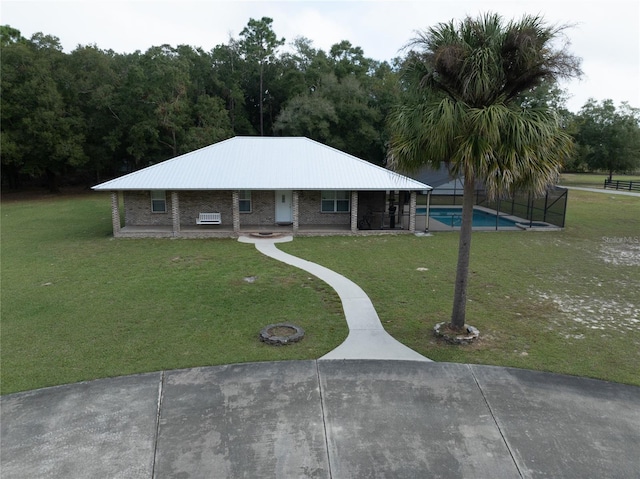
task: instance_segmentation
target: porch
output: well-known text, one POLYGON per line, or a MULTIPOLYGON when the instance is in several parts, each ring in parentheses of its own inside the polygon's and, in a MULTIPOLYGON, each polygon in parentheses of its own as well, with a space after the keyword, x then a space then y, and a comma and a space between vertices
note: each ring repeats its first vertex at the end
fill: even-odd
POLYGON ((361 235, 397 234, 408 233, 414 233, 406 229, 398 228, 374 229, 352 231, 350 225, 317 224, 300 226, 294 234, 292 225, 285 226, 275 225, 271 226, 259 225, 244 225, 237 231, 227 226, 182 226, 179 231, 173 231, 173 227, 160 225, 128 226, 121 227, 118 236, 124 238, 235 238, 255 234, 277 234, 303 236, 361 235))
POLYGON ((289 192, 255 191, 243 199, 241 191, 191 192, 172 191, 159 195, 164 201, 156 204, 152 192, 125 192, 121 199, 118 192, 112 192, 112 223, 115 237, 145 237, 188 238, 237 237, 254 233, 268 233, 304 236, 343 235, 366 235, 425 231, 416 215, 416 192, 407 192, 402 202, 395 202, 399 192, 371 191, 359 191, 345 192, 344 204, 332 211, 325 211, 326 200, 320 191, 293 191, 289 192), (290 197, 287 217, 280 216, 279 200, 285 201, 287 193, 290 197), (203 215, 215 215, 215 221, 200 221, 203 215), (124 224, 122 224, 121 202, 124 206, 124 224), (240 203, 250 198, 250 203, 240 203))

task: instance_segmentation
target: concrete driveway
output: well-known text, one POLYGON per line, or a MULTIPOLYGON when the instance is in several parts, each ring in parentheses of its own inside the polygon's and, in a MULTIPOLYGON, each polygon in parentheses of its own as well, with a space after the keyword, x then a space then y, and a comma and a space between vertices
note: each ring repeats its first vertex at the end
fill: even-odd
POLYGON ((347 360, 314 360, 242 364, 161 372, 87 382, 2 396, 1 478, 345 478, 639 478, 640 424, 640 388, 574 377, 499 367, 414 361, 347 360))

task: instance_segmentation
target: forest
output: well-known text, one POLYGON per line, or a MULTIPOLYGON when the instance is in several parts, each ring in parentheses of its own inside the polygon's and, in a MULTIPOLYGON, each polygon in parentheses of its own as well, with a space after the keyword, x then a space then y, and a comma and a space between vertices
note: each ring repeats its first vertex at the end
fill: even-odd
MULTIPOLYGON (((344 39, 326 51, 314 47, 312 41, 301 36, 288 43, 273 31, 271 18, 250 19, 239 35, 207 52, 198 47, 161 45, 149 48, 146 52, 118 53, 91 45, 80 45, 67 54, 56 36, 39 32, 25 39, 17 28, 0 25, 2 188, 15 189, 38 186, 54 191, 65 185, 89 186, 234 136, 253 135, 280 136, 306 136, 381 166, 385 164, 389 137, 388 116, 400 103, 414 101, 403 88, 403 77, 420 59, 420 55, 408 49, 404 55, 389 62, 367 58, 361 48, 344 39)), ((564 168, 570 171, 601 171, 613 174, 640 170, 640 112, 628 104, 614 105, 611 100, 589 100, 577 114, 566 110, 567 93, 554 84, 536 88, 520 99, 523 108, 530 108, 541 102, 554 108, 576 143, 574 158, 564 168)))

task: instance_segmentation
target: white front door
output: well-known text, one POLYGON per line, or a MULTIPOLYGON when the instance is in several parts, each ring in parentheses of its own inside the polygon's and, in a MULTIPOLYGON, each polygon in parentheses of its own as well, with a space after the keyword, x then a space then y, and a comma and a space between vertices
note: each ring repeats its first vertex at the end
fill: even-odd
POLYGON ((275 190, 275 219, 276 223, 290 223, 293 221, 292 208, 292 190, 275 190))

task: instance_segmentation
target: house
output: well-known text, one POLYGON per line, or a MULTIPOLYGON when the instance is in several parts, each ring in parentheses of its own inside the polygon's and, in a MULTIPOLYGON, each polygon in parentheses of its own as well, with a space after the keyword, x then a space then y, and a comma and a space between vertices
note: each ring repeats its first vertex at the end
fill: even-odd
POLYGON ((115 237, 179 237, 238 236, 242 234, 278 232, 300 235, 335 234, 355 234, 375 231, 412 232, 416 230, 415 216, 417 194, 428 194, 430 186, 304 137, 234 137, 95 186, 94 190, 111 192, 113 231, 115 237), (124 210, 124 225, 121 224, 121 203, 124 210))

